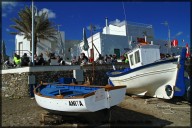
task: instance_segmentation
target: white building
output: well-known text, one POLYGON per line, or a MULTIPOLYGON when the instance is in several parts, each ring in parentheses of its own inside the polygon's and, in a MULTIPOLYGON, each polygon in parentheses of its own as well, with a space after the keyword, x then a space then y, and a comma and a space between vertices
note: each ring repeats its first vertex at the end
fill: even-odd
MULTIPOLYGON (((84 43, 83 41, 73 40, 65 40, 65 34, 62 30, 57 33, 57 41, 55 42, 50 42, 43 40, 38 41, 37 48, 37 55, 38 55, 43 52, 45 60, 48 60, 48 56, 46 54, 47 52, 51 52, 61 56, 62 57, 66 60, 70 60, 74 56, 79 56, 82 52, 86 54, 86 56, 91 57, 91 54, 93 50, 94 56, 94 60, 95 60, 99 57, 99 53, 104 56, 105 55, 116 54, 118 58, 123 54, 129 50, 135 47, 140 43, 146 42, 150 44, 153 44, 160 45, 160 53, 167 54, 167 53, 171 54, 174 50, 174 53, 179 54, 181 49, 182 48, 175 48, 167 49, 169 48, 164 45, 168 42, 167 41, 161 40, 155 40, 154 37, 154 33, 152 25, 132 22, 120 21, 117 18, 115 21, 111 21, 108 26, 108 22, 107 17, 105 22, 106 24, 102 31, 103 32, 97 32, 87 39, 89 47, 88 51, 84 51, 83 48, 84 43), (92 41, 95 46, 93 49, 92 45, 92 41)), ((26 53, 30 56, 31 51, 30 46, 30 41, 26 40, 23 35, 16 35, 15 48, 16 52, 21 56, 25 53, 26 53)))
POLYGON ((168 54, 172 55, 173 54, 177 55, 180 54, 182 47, 170 47, 172 48, 167 47, 168 42, 165 40, 159 40, 154 38, 154 31, 152 25, 148 24, 138 23, 133 22, 119 21, 117 18, 116 20, 109 23, 109 26, 106 18, 106 25, 103 29, 102 33, 100 32, 96 33, 91 37, 87 38, 89 47, 88 51, 84 51, 82 48, 84 44, 83 40, 78 47, 79 47, 80 51, 78 53, 78 54, 82 53, 82 52, 86 54, 86 56, 90 57, 92 49, 92 41, 95 46, 94 51, 94 60, 96 60, 99 56, 99 54, 103 55, 116 54, 117 56, 118 57, 127 51, 134 48, 140 43, 146 43, 151 44, 160 45, 160 53, 164 54, 168 54), (98 53, 97 50, 98 50, 100 52, 98 53))
MULTIPOLYGON (((48 53, 56 53, 54 54, 59 55, 64 58, 65 53, 64 52, 66 47, 65 40, 65 36, 63 31, 59 31, 56 36, 58 40, 50 42, 46 40, 38 40, 37 45, 37 47, 36 52, 38 56, 39 54, 43 53, 44 59, 47 60, 48 60, 47 52, 48 53)), ((16 35, 15 40, 15 52, 21 56, 25 53, 26 53, 29 55, 27 56, 31 56, 32 50, 30 46, 30 41, 26 39, 24 39, 24 35, 16 35)))
POLYGON ((135 46, 136 44, 140 42, 141 39, 145 41, 145 42, 149 42, 153 41, 153 37, 154 37, 152 25, 145 24, 141 24, 130 22, 123 21, 121 22, 118 20, 112 21, 108 26, 108 22, 106 18, 106 25, 103 29, 103 33, 99 32, 93 35, 93 37, 89 37, 88 40, 87 38, 89 47, 88 51, 84 51, 82 48, 84 44, 83 40, 79 45, 80 49, 79 54, 83 52, 87 55, 86 56, 90 57, 92 49, 92 41, 95 46, 93 49, 94 49, 94 60, 95 60, 99 57, 99 53, 103 55, 116 54, 118 58, 119 57, 128 50, 135 46), (97 50, 98 50, 100 52, 98 53, 97 50))

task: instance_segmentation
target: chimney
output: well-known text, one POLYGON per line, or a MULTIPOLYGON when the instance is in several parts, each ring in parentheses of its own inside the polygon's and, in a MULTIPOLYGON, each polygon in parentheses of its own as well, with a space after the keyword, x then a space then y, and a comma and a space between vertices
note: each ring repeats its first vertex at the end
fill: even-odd
POLYGON ((106 29, 108 26, 108 18, 106 16, 105 20, 106 18, 106 29))

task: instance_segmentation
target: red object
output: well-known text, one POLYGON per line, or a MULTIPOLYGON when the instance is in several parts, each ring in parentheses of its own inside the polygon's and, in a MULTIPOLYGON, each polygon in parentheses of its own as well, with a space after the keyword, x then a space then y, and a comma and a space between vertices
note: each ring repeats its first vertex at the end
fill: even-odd
POLYGON ((186 52, 186 57, 190 57, 189 49, 188 44, 187 42, 186 47, 187 51, 186 52))
POLYGON ((92 63, 93 62, 93 58, 89 58, 89 62, 92 63))
POLYGON ((173 47, 177 47, 178 45, 178 39, 177 41, 176 39, 172 41, 172 45, 173 47))
POLYGON ((137 42, 142 43, 146 42, 145 41, 145 38, 137 38, 137 42))

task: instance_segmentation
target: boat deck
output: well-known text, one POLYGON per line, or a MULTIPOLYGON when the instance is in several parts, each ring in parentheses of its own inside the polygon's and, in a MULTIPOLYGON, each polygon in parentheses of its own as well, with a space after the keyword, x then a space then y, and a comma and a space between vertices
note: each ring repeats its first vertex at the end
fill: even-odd
POLYGON ((87 94, 99 89, 99 87, 89 87, 83 86, 73 85, 75 86, 69 85, 71 86, 65 85, 62 86, 51 84, 50 85, 44 86, 43 85, 40 89, 40 93, 44 96, 51 96, 62 95, 66 97, 78 96, 87 94))

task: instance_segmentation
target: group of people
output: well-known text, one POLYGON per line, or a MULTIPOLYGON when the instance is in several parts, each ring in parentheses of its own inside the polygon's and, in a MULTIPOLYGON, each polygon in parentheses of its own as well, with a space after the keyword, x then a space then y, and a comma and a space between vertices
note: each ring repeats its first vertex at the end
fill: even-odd
MULTIPOLYGON (((54 60, 56 63, 56 65, 65 65, 65 60, 63 60, 63 58, 58 55, 56 57, 54 53, 50 53, 48 61, 46 62, 44 59, 43 54, 42 52, 40 55, 34 54, 34 61, 35 65, 46 65, 47 62, 51 65, 52 65, 51 62, 52 61, 54 60)), ((25 52, 21 58, 20 55, 19 55, 15 53, 14 55, 13 62, 12 64, 9 60, 9 59, 6 60, 4 64, 5 65, 9 68, 10 67, 14 67, 29 66, 31 61, 30 56, 29 58, 25 52)), ((95 63, 98 64, 108 64, 115 63, 117 62, 117 58, 116 54, 112 55, 111 54, 109 55, 102 56, 100 53, 99 56, 96 60, 95 63)), ((89 62, 92 63, 93 61, 84 54, 86 53, 81 53, 79 57, 74 56, 71 61, 71 65, 85 65, 89 63, 89 62)), ((125 54, 121 56, 122 63, 123 62, 128 63, 128 58, 126 54, 125 54)))
POLYGON ((8 58, 5 60, 4 65, 6 68, 19 67, 24 66, 28 66, 30 64, 30 60, 26 53, 25 52, 21 58, 20 55, 19 55, 15 53, 14 52, 13 63, 10 62, 8 58))
MULTIPOLYGON (((117 62, 117 58, 116 54, 112 55, 111 54, 109 55, 106 54, 105 56, 102 56, 100 53, 99 56, 96 60, 95 63, 98 64, 110 64, 115 63, 117 62)), ((88 64, 88 62, 92 63, 93 59, 92 61, 90 57, 90 59, 84 54, 86 53, 81 53, 80 56, 76 57, 75 55, 72 59, 71 62, 72 65, 80 65, 78 64, 83 65, 88 64)), ((126 54, 122 55, 121 58, 122 62, 127 63, 128 63, 128 58, 126 54)))
POLYGON ((53 53, 50 53, 49 56, 48 63, 51 65, 65 65, 65 60, 64 62, 63 58, 58 55, 57 56, 53 53))
POLYGON ((35 65, 45 65, 45 61, 43 57, 43 53, 41 53, 38 57, 36 53, 34 56, 34 59, 35 65))
MULTIPOLYGON (((112 54, 108 55, 106 54, 104 57, 100 54, 97 60, 96 59, 96 63, 101 64, 110 64, 118 62, 117 61, 117 55, 116 54, 110 55, 112 54)), ((127 63, 128 63, 128 58, 126 54, 125 54, 120 57, 122 62, 127 63)))
POLYGON ((85 53, 81 53, 80 56, 76 57, 76 56, 73 57, 71 61, 71 65, 83 65, 88 64, 89 60, 87 56, 86 57, 85 53))
MULTIPOLYGON (((30 57, 26 54, 28 53, 24 53, 22 57, 16 53, 14 53, 13 61, 12 64, 8 58, 7 58, 4 63, 4 67, 7 68, 21 67, 25 66, 29 66, 31 64, 30 57)), ((45 65, 45 61, 43 57, 43 56, 42 52, 38 57, 36 53, 34 56, 34 61, 35 65, 45 65)))

